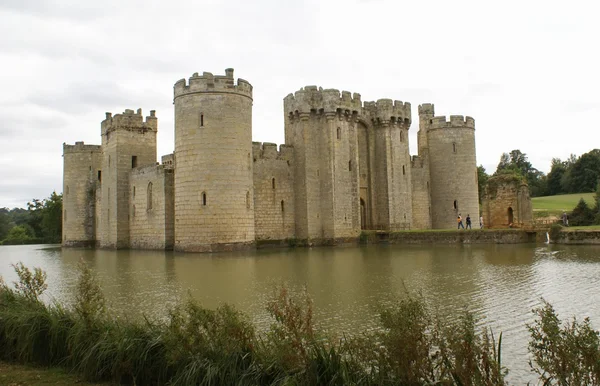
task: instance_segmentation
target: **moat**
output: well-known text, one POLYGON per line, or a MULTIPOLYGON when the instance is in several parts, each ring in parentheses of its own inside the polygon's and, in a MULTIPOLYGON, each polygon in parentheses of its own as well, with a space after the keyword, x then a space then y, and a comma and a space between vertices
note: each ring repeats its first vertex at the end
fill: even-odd
POLYGON ((257 325, 266 326, 269 321, 264 306, 278 284, 284 283, 291 288, 306 286, 314 301, 315 317, 320 325, 331 331, 354 333, 374 327, 379 304, 404 295, 406 287, 412 294, 420 293, 442 314, 449 314, 466 306, 482 318, 481 322, 492 327, 495 333, 503 332, 503 363, 510 369, 509 384, 522 384, 534 379, 527 366, 527 347, 528 335, 525 324, 533 319, 531 312, 542 296, 554 305, 563 320, 575 314, 579 319, 589 316, 595 328, 600 327, 600 309, 597 305, 597 284, 600 279, 600 246, 577 246, 530 244, 511 245, 451 245, 447 246, 397 245, 376 245, 363 247, 278 249, 216 254, 185 254, 145 251, 119 251, 68 249, 50 246, 0 246, 0 273, 9 284, 16 278, 10 264, 21 261, 28 266, 39 266, 48 273, 49 295, 61 302, 70 302, 73 296, 78 261, 82 257, 98 275, 111 307, 123 314, 134 317, 143 313, 161 317, 178 298, 185 298, 189 294, 211 309, 227 301, 251 316, 257 325))

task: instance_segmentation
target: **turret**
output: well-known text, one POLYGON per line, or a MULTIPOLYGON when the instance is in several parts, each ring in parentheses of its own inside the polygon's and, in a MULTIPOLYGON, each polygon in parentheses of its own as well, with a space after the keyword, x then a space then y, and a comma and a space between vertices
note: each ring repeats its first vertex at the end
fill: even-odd
POLYGON ((187 82, 183 78, 174 84, 175 124, 175 149, 174 156, 176 160, 175 183, 175 251, 210 251, 223 248, 230 249, 242 248, 254 243, 255 235, 254 231, 252 149, 252 85, 243 79, 234 80, 233 69, 225 69, 225 75, 214 75, 208 72, 193 74, 187 82))
MULTIPOLYGON (((463 218, 470 214, 472 218, 477 218, 479 211, 477 170, 475 148, 475 123, 473 118, 459 115, 453 115, 448 118, 441 116, 433 116, 433 105, 423 105, 419 108, 421 128, 419 140, 424 139, 426 144, 426 154, 428 155, 431 181, 431 207, 432 227, 436 229, 447 228, 452 228, 456 226, 456 218, 460 214, 463 218)), ((420 140, 420 155, 423 143, 420 140)))

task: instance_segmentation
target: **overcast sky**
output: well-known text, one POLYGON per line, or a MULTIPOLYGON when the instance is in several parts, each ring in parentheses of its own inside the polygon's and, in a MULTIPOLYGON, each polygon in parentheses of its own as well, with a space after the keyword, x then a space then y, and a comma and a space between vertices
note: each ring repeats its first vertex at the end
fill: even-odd
POLYGON ((308 84, 361 93, 363 102, 387 97, 412 103, 411 154, 416 154, 418 124, 417 105, 428 102, 435 104, 436 115, 470 115, 476 120, 477 162, 493 173, 502 152, 518 149, 527 154, 534 167, 548 173, 551 157, 567 158, 572 152, 578 155, 600 146, 597 116, 600 117, 600 38, 599 5, 593 1, 403 1, 396 0, 290 1, 283 0, 171 1, 146 0, 60 1, 0 0, 0 207, 25 206, 28 201, 62 191, 62 142, 100 144, 100 124, 105 112, 121 113, 126 109, 156 110, 159 121, 158 157, 173 152, 173 123, 172 86, 177 80, 202 71, 224 74, 224 68, 234 67, 236 77, 247 79, 254 87, 253 140, 283 143, 283 97, 308 84))

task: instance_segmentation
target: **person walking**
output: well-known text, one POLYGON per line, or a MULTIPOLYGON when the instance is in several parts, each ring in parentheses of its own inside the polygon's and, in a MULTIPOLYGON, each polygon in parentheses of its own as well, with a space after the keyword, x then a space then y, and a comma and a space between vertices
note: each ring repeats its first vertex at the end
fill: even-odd
POLYGON ((568 226, 568 217, 566 213, 567 212, 563 212, 562 217, 562 221, 564 226, 568 226))
POLYGON ((483 217, 481 216, 479 217, 480 229, 483 229, 483 217))
POLYGON ((470 219, 470 214, 468 214, 466 218, 466 229, 472 229, 471 218, 470 219))
POLYGON ((464 227, 461 215, 459 214, 457 218, 458 226, 457 230, 458 229, 463 228, 464 230, 464 227))

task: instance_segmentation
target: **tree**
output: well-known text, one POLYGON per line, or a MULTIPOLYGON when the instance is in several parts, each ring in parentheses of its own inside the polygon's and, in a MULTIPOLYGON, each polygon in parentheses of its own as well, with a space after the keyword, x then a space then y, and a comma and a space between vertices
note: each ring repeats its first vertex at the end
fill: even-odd
POLYGON ((479 199, 479 204, 481 204, 489 176, 486 172, 484 167, 480 164, 477 168, 478 177, 479 199))
POLYGON ((4 239, 7 235, 12 226, 11 223, 12 221, 9 212, 10 211, 6 208, 0 208, 0 241, 4 239))
POLYGON ((42 234, 47 242, 56 243, 60 243, 62 232, 62 194, 57 194, 53 192, 48 199, 44 199, 43 206, 41 224, 42 234))
POLYGON ((20 226, 15 226, 9 231, 7 236, 4 242, 10 244, 25 244, 33 238, 33 234, 31 233, 31 229, 24 225, 18 225, 20 226))
POLYGON ((23 240, 25 233, 30 240, 36 238, 35 242, 58 243, 61 241, 62 229, 62 194, 53 193, 47 198, 42 200, 34 199, 26 204, 29 209, 16 208, 9 210, 5 208, 0 209, 0 241, 6 238, 7 240, 16 237, 16 240, 23 240), (11 231, 16 233, 9 234, 11 231))
POLYGON ((546 194, 546 179, 543 173, 536 169, 532 165, 528 160, 527 155, 516 148, 509 153, 503 153, 494 175, 507 174, 515 174, 524 177, 527 181, 531 196, 540 196, 546 194))
POLYGON ((578 158, 576 162, 573 165, 570 172, 570 191, 575 193, 588 192, 593 192, 597 189, 598 180, 600 177, 600 149, 594 149, 578 158))
POLYGON ((547 195, 554 195, 567 193, 569 189, 564 189, 562 183, 563 178, 567 170, 567 163, 562 161, 558 158, 553 158, 551 162, 551 170, 547 176, 547 195))

